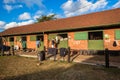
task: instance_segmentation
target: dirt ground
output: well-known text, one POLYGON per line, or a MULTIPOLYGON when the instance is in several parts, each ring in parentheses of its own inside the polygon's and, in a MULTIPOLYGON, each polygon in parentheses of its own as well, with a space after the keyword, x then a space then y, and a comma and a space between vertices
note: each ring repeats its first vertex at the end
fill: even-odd
MULTIPOLYGON (((103 65, 105 65, 105 55, 81 55, 78 53, 76 54, 70 54, 70 60, 71 62, 75 62, 82 63, 82 62, 91 63, 103 65)), ((120 56, 109 56, 109 60, 110 66, 116 66, 120 67, 120 56)), ((16 52, 16 54, 23 55, 27 55, 30 56, 28 55, 36 56, 37 58, 37 53, 39 53, 34 51, 32 52, 24 52, 18 51, 20 52, 16 52)), ((60 54, 57 54, 55 59, 58 60, 63 61, 67 61, 68 57, 67 55, 64 57, 60 57, 60 54)), ((50 59, 54 60, 54 56, 50 54, 47 54, 45 55, 46 59, 50 59)))
POLYGON ((38 59, 34 58, 27 58, 16 56, 0 56, 0 80, 120 80, 120 69, 116 68, 108 68, 110 69, 100 66, 94 66, 82 64, 71 62, 72 63, 68 63, 64 61, 58 61, 46 60, 41 63, 42 64, 38 66, 37 63, 39 62, 38 59))

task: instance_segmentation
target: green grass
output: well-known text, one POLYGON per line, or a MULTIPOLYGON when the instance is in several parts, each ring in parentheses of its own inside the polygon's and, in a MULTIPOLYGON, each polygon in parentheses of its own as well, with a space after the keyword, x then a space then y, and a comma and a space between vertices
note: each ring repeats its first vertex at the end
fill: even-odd
POLYGON ((69 63, 62 61, 48 61, 50 60, 43 61, 41 65, 37 66, 38 60, 36 59, 30 58, 26 58, 15 56, 0 56, 0 80, 120 80, 120 69, 115 68, 111 68, 107 69, 103 67, 93 66, 80 64, 78 63, 69 63))

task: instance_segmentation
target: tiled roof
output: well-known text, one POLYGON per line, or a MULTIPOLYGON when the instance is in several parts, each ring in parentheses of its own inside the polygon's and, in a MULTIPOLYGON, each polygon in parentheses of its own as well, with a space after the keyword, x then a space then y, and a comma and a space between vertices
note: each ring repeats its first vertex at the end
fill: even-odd
POLYGON ((75 29, 82 28, 97 27, 104 25, 107 25, 120 23, 120 8, 116 8, 118 9, 114 9, 105 11, 99 12, 88 14, 78 16, 66 18, 54 20, 44 22, 32 24, 31 25, 27 25, 18 27, 11 28, 6 30, 1 33, 1 35, 8 35, 23 34, 31 33, 44 32, 50 31, 65 30, 75 29))

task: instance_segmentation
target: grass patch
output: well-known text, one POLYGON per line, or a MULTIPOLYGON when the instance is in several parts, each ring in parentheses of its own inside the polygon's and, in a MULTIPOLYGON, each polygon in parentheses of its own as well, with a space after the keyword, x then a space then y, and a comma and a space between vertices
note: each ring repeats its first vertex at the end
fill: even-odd
POLYGON ((15 56, 5 56, 1 57, 0 55, 0 80, 120 80, 120 69, 114 68, 107 69, 103 67, 93 66, 80 64, 78 63, 69 63, 62 61, 48 61, 50 60, 43 61, 41 65, 39 66, 37 66, 38 60, 36 59, 31 58, 27 58, 15 56))

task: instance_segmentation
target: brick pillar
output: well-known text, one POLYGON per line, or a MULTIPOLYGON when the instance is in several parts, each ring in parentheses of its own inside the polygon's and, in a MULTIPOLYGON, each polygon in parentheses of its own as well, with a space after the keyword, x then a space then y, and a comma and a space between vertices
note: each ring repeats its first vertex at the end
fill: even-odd
POLYGON ((48 47, 48 34, 44 34, 44 45, 47 49, 48 47))

